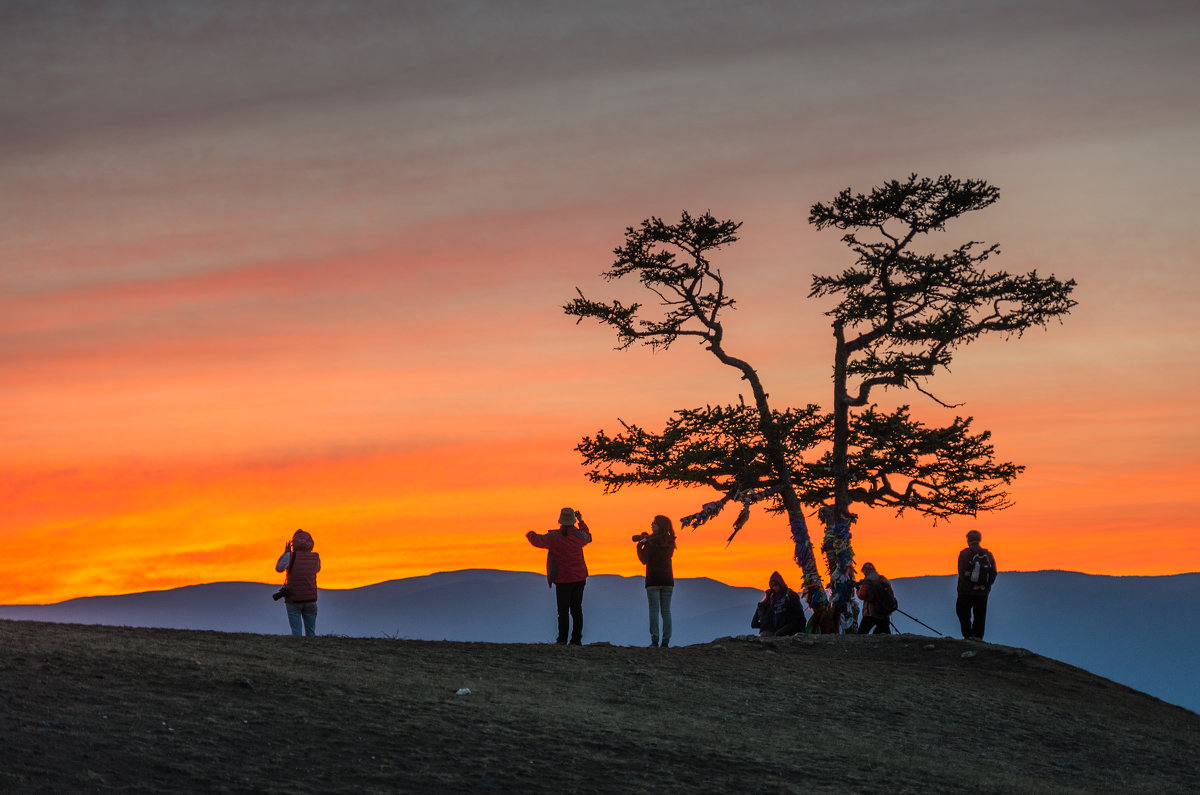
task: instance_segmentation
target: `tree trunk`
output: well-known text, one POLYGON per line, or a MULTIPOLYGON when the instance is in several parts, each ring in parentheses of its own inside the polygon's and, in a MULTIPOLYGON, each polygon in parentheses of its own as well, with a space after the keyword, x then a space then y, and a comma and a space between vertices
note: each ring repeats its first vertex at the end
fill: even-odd
POLYGON ((849 398, 847 390, 849 352, 844 337, 844 330, 840 321, 834 324, 835 347, 833 413, 832 472, 834 483, 834 519, 849 515, 849 496, 848 449, 849 439, 849 398))
POLYGON ((802 506, 793 484, 793 474, 787 462, 786 452, 781 440, 778 428, 771 414, 766 394, 754 370, 747 366, 742 369, 753 391, 762 431, 778 482, 780 495, 788 516, 790 533, 794 544, 794 558, 803 573, 804 583, 802 589, 806 600, 819 622, 828 611, 828 601, 813 549, 802 506))
POLYGON ((844 337, 844 327, 840 321, 834 324, 835 347, 832 457, 832 471, 834 486, 832 511, 823 512, 825 531, 822 549, 826 557, 833 597, 831 613, 837 619, 852 615, 852 595, 855 578, 854 556, 851 543, 848 457, 849 435, 849 397, 847 391, 849 350, 844 337))

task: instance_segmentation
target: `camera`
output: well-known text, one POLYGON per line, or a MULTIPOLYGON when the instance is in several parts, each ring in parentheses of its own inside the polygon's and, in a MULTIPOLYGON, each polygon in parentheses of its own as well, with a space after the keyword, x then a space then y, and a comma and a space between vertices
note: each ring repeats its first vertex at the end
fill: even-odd
POLYGON ((632 536, 631 540, 634 542, 639 542, 646 539, 650 537, 649 533, 644 532, 639 534, 632 536))
POLYGON ((272 599, 276 601, 289 595, 289 591, 286 587, 282 587, 276 592, 272 595, 272 599))

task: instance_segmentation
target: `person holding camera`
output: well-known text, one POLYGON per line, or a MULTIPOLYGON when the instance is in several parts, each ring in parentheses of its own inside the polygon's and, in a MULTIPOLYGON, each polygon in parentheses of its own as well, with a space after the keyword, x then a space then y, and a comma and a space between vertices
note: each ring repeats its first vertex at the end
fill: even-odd
POLYGON ((582 599, 588 573, 582 548, 593 539, 580 512, 565 506, 560 512, 558 529, 542 534, 530 531, 525 536, 534 547, 547 549, 547 579, 556 589, 558 628, 557 643, 566 645, 570 628, 570 645, 581 645, 583 624, 582 599))
POLYGON ((291 540, 285 544, 285 550, 278 560, 276 567, 276 572, 286 572, 284 586, 272 597, 277 600, 284 598, 292 636, 316 636, 317 605, 318 593, 316 577, 321 568, 319 554, 313 551, 314 543, 312 536, 302 529, 298 529, 291 540))
POLYGON ((656 515, 652 521, 652 532, 633 536, 632 540, 637 543, 637 556, 646 567, 645 582, 649 613, 650 647, 669 648, 672 631, 671 603, 674 585, 672 559, 676 546, 676 536, 670 519, 663 515, 656 515), (662 621, 662 632, 660 645, 659 626, 660 613, 662 621))

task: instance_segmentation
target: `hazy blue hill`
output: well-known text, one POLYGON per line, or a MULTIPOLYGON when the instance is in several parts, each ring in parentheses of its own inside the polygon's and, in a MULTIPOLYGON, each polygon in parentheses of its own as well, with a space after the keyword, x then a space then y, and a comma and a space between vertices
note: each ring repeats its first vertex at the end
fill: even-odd
MULTIPOLYGON (((553 640, 557 630, 553 591, 542 574, 485 570, 465 570, 387 582, 348 591, 322 591, 320 620, 330 632, 358 636, 386 635, 414 639, 472 640, 494 642, 541 642, 553 640)), ((675 642, 680 645, 707 642, 712 638, 746 632, 757 591, 732 587, 707 578, 676 581, 675 642)), ((619 645, 642 645, 648 641, 645 594, 641 577, 589 576, 585 594, 585 642, 607 641, 619 645)), ((279 609, 272 615, 273 631, 279 631, 279 609)))
MULTIPOLYGON (((188 629, 215 629, 231 632, 269 633, 278 631, 278 620, 268 621, 264 612, 253 607, 263 601, 271 605, 270 595, 279 587, 259 583, 228 582, 187 586, 176 589, 111 596, 84 597, 48 605, 0 606, 0 617, 7 618, 90 624, 188 629)), ((276 620, 282 608, 277 611, 268 609, 276 620)))
POLYGON ((1027 648, 1045 656, 1059 659, 1200 712, 1200 689, 1193 678, 1200 667, 1200 636, 1197 632, 1197 606, 1200 602, 1200 573, 1155 577, 1109 577, 1058 571, 1005 574, 989 600, 989 641, 1027 648))
MULTIPOLYGON (((1002 573, 990 598, 987 638, 990 642, 1029 649, 1200 712, 1200 691, 1193 678, 1200 665, 1200 636, 1193 630, 1200 596, 1200 573, 1153 577, 1111 577, 1060 571, 1002 573)), ((391 581, 349 590, 321 590, 319 631, 346 636, 499 642, 549 642, 555 635, 554 595, 541 573, 465 570, 391 581)), ((283 606, 269 597, 279 586, 255 583, 214 583, 158 592, 75 599, 53 605, 0 606, 0 618, 272 634, 288 632, 283 606)), ((752 632, 748 624, 761 591, 699 578, 677 580, 674 599, 675 645, 685 645, 752 632)), ((585 641, 641 646, 648 642, 646 607, 642 577, 595 575, 589 578, 585 598, 585 641)), ((894 579, 900 609, 930 626, 932 631, 899 614, 893 620, 900 632, 958 637, 953 575, 894 579)))
MULTIPOLYGON (((348 590, 321 589, 318 630, 348 636, 499 642, 552 642, 556 633, 554 594, 542 574, 488 570, 465 570, 390 581, 348 590)), ((114 596, 80 598, 50 605, 0 606, 0 618, 187 629, 212 629, 231 632, 286 633, 287 625, 282 603, 273 602, 270 596, 279 586, 254 583, 214 583, 163 591, 114 596)), ((676 645, 707 642, 718 637, 749 632, 749 620, 760 593, 755 589, 734 587, 706 578, 677 580, 674 612, 676 645)), ((642 645, 649 641, 643 578, 612 575, 589 576, 585 597, 585 642, 605 641, 619 645, 642 645)))

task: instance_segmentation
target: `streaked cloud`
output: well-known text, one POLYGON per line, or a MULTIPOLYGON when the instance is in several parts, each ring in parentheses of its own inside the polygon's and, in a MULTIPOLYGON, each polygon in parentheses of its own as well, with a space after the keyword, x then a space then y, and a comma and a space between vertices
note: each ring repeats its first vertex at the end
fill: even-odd
MULTIPOLYGON (((1081 304, 1064 325, 1017 342, 968 349, 941 384, 1028 472, 1014 487, 1017 509, 979 522, 1009 567, 1054 566, 1048 532, 1069 542, 1087 572, 1160 573, 1196 569, 1196 386, 1200 346, 1193 306, 1200 294, 1192 216, 1200 198, 1198 8, 1186 2, 795 3, 211 3, 174 0, 157 3, 0 4, 0 462, 7 486, 0 535, 24 572, 0 589, 0 601, 34 601, 145 585, 273 577, 263 566, 289 527, 318 526, 331 561, 321 582, 334 588, 453 567, 539 568, 519 537, 569 501, 598 517, 593 570, 632 573, 637 567, 624 539, 652 513, 688 514, 707 494, 651 491, 605 497, 584 480, 573 447, 579 437, 623 418, 653 425, 674 408, 735 399, 741 384, 697 349, 616 352, 603 330, 575 325, 558 310, 578 286, 596 296, 627 289, 599 280, 624 227, 648 216, 709 209, 747 222, 725 269, 739 302, 729 340, 759 364, 775 398, 796 404, 825 399, 829 338, 822 307, 806 300, 809 274, 849 263, 836 235, 817 235, 805 223, 810 203, 915 171, 985 178, 1002 188, 1002 202, 933 243, 970 237, 1001 242, 1000 266, 1077 278, 1081 304), (106 548, 84 571, 59 573, 50 561, 96 547, 106 548), (1151 553, 1143 536, 1150 525, 1169 557, 1151 553)), ((739 584, 760 585, 758 572, 790 565, 784 532, 759 516, 728 551, 723 526, 689 535, 681 567, 739 584)), ((891 575, 942 573, 965 528, 880 516, 863 520, 855 539, 891 575)))

